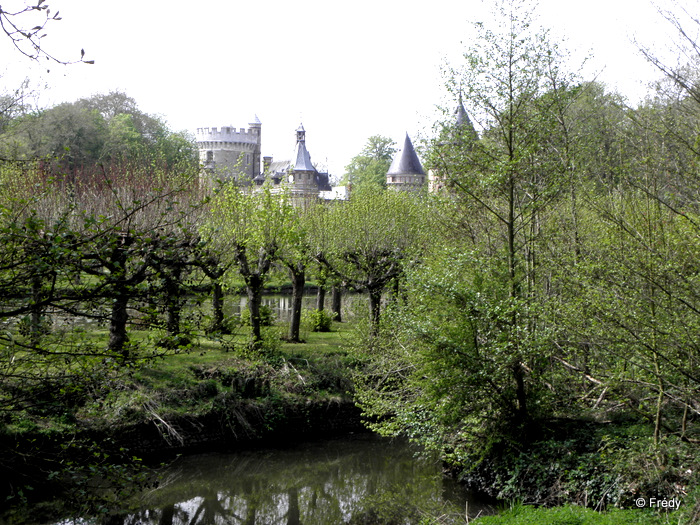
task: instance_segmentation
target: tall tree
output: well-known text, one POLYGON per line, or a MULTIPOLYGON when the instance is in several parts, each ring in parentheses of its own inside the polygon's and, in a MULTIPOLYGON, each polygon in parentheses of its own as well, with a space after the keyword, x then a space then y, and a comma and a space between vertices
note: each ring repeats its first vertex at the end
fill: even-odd
POLYGON ((98 95, 72 103, 64 103, 35 113, 18 115, 3 124, 0 136, 0 154, 6 157, 21 160, 42 159, 46 162, 58 163, 72 175, 76 176, 82 171, 91 171, 97 164, 124 163, 156 164, 172 173, 186 171, 198 165, 198 156, 193 140, 184 133, 171 131, 163 121, 140 111, 133 99, 120 92, 114 92, 107 95, 98 95))
POLYGON ((449 454, 455 462, 469 461, 470 450, 495 442, 524 443, 535 435, 537 422, 551 415, 551 358, 554 348, 549 339, 549 328, 542 320, 542 307, 552 289, 541 254, 549 236, 558 228, 551 218, 558 204, 568 195, 574 147, 568 113, 578 94, 570 78, 560 70, 560 54, 545 32, 531 24, 531 12, 513 1, 500 4, 493 25, 479 25, 480 37, 465 56, 464 68, 455 68, 451 88, 457 94, 461 85, 465 104, 483 132, 477 138, 474 133, 443 133, 430 148, 429 167, 446 183, 445 199, 430 208, 433 219, 442 221, 441 228, 432 230, 439 246, 424 254, 423 265, 408 273, 404 303, 399 302, 381 350, 368 358, 369 367, 358 381, 358 399, 368 415, 379 418, 376 426, 386 433, 402 433, 449 454))
POLYGON ((513 331, 509 337, 510 369, 515 405, 514 417, 521 425, 529 420, 527 377, 532 377, 534 348, 528 348, 521 332, 523 326, 536 331, 537 324, 531 308, 539 286, 539 264, 538 243, 543 237, 543 214, 567 186, 571 163, 567 144, 560 142, 567 139, 565 113, 571 94, 571 80, 561 69, 561 54, 557 46, 551 42, 546 31, 534 26, 531 21, 532 12, 514 0, 501 4, 491 26, 477 24, 480 35, 465 57, 465 66, 453 70, 452 87, 462 86, 466 106, 484 131, 480 140, 442 141, 434 145, 431 161, 432 168, 444 178, 462 206, 461 211, 475 225, 479 220, 491 230, 488 243, 478 247, 489 266, 495 270, 491 278, 503 288, 491 288, 511 316, 508 324, 513 331))
POLYGON ((353 157, 348 165, 345 169, 348 182, 355 187, 359 187, 367 185, 384 188, 386 187, 386 175, 396 151, 395 142, 388 138, 379 135, 375 135, 368 138, 367 142, 360 154, 353 157))

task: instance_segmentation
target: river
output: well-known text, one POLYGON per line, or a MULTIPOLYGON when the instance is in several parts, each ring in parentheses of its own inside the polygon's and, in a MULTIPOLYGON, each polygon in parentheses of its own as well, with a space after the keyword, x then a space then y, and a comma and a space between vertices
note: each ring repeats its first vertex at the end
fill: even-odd
POLYGON ((465 510, 473 517, 490 509, 451 480, 442 476, 439 463, 416 455, 416 449, 401 441, 386 439, 369 434, 358 434, 339 438, 304 443, 282 448, 269 448, 231 453, 216 453, 181 457, 162 472, 160 486, 138 496, 136 506, 122 514, 94 520, 82 519, 76 523, 108 525, 256 525, 415 524, 426 516, 441 516, 444 524, 465 523, 465 510))

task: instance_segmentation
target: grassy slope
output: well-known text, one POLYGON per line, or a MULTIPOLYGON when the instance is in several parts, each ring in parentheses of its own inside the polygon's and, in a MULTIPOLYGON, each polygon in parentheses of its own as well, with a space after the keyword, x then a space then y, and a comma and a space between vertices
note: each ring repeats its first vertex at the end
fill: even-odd
POLYGON ((472 522, 476 525, 661 525, 678 523, 673 514, 660 514, 644 509, 640 510, 636 509, 624 510, 614 509, 608 512, 600 513, 590 509, 574 506, 566 506, 548 509, 523 506, 516 506, 498 515, 482 517, 472 522))

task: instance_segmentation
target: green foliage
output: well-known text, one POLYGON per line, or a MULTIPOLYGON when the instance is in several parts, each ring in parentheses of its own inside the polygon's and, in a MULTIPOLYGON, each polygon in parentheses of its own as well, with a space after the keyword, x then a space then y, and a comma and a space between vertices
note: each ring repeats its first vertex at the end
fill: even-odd
POLYGON ((395 304, 384 322, 380 337, 366 353, 367 367, 356 377, 359 403, 377 430, 391 434, 405 434, 424 445, 446 454, 448 461, 464 465, 478 457, 489 440, 499 438, 524 439, 528 431, 519 417, 518 385, 513 375, 514 363, 526 363, 530 373, 528 377, 527 402, 532 406, 531 417, 536 418, 547 413, 547 350, 542 333, 533 330, 526 322, 532 308, 509 297, 507 286, 480 270, 481 261, 472 254, 449 253, 432 261, 425 260, 421 267, 408 273, 405 285, 406 301, 395 304))
POLYGON ((152 163, 170 171, 198 169, 198 155, 193 140, 182 133, 172 132, 159 118, 142 113, 133 99, 120 92, 113 92, 105 95, 98 95, 72 103, 64 103, 34 114, 18 115, 10 123, 4 123, 5 132, 0 135, 0 150, 4 157, 25 160, 43 159, 49 162, 58 162, 59 166, 71 172, 88 170, 100 163, 140 162, 143 166, 152 163))
POLYGON ((419 255, 425 243, 429 221, 418 197, 404 192, 378 192, 366 187, 357 191, 349 201, 336 203, 328 209, 322 208, 308 220, 312 225, 310 239, 312 249, 318 261, 325 266, 331 276, 349 288, 369 294, 371 307, 370 312, 375 327, 379 321, 381 296, 390 283, 399 279, 405 267, 411 265, 419 255))
MULTIPOLYGON (((273 309, 266 305, 261 305, 259 311, 259 321, 261 327, 269 327, 275 325, 275 315, 273 309)), ((245 326, 252 326, 251 318, 251 314, 249 308, 242 308, 240 314, 240 322, 245 326)))
POLYGON ((324 310, 312 309, 314 310, 305 310, 302 315, 302 322, 307 329, 313 332, 330 332, 334 318, 334 314, 328 312, 324 310))
POLYGON ((266 185, 258 191, 250 193, 234 184, 226 184, 218 190, 211 203, 211 211, 206 222, 201 225, 200 232, 226 273, 230 273, 230 269, 235 267, 245 283, 252 330, 252 345, 259 345, 262 340, 260 311, 263 287, 273 270, 273 263, 277 261, 279 253, 286 250, 299 238, 298 217, 287 193, 273 193, 272 188, 266 185))
MULTIPOLYGON (((375 135, 346 169, 355 188, 350 201, 296 208, 289 194, 267 186, 256 192, 230 184, 216 188, 208 208, 197 184, 197 156, 191 139, 138 110, 133 99, 116 92, 32 113, 23 106, 0 114, 0 157, 19 160, 0 163, 0 424, 20 436, 65 437, 79 418, 125 423, 168 414, 197 413, 245 399, 271 399, 270 429, 282 423, 279 399, 354 391, 371 428, 387 435, 404 435, 432 450, 473 484, 503 496, 543 505, 571 501, 587 506, 628 505, 637 495, 696 493, 700 371, 700 223, 697 133, 700 116, 697 94, 674 75, 671 88, 634 109, 599 84, 582 82, 562 70, 563 53, 514 1, 502 3, 495 25, 479 25, 480 37, 453 71, 448 89, 463 97, 482 133, 456 131, 450 124, 431 146, 429 164, 448 189, 441 199, 380 191, 394 150, 392 141, 375 135), (335 334, 297 351, 283 345, 260 298, 277 265, 288 272, 297 290, 302 290, 312 257, 321 265, 317 279, 370 295, 369 319, 361 322, 347 353, 335 334), (181 374, 172 371, 190 358, 213 359, 200 338, 204 317, 197 294, 211 289, 215 298, 215 348, 238 361, 181 374), (223 337, 223 289, 244 284, 251 309, 243 314, 252 335, 223 337), (140 368, 159 356, 166 371, 140 368), (99 324, 94 330, 73 326, 75 320, 99 324), (561 422, 568 421, 582 435, 572 436, 561 422), (153 393, 168 383, 167 394, 153 393)), ((607 516, 562 508, 556 523, 606 522, 607 516)), ((365 520, 398 520, 390 501, 370 501, 365 520)), ((312 336, 331 327, 332 316, 315 310, 303 319, 312 336)), ((299 341, 298 324, 290 323, 289 341, 299 341)), ((101 460, 105 459, 97 444, 86 444, 101 460)))
POLYGON ((367 142, 361 153, 352 158, 349 165, 345 167, 347 180, 352 185, 354 189, 367 186, 371 188, 386 188, 386 176, 391 164, 393 156, 396 152, 395 143, 391 139, 377 135, 368 138, 367 142))

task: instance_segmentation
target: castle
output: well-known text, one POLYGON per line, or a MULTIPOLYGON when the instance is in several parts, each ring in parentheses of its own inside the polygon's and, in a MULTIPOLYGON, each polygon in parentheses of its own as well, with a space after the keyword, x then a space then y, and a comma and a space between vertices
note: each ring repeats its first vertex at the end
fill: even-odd
POLYGON ((262 170, 260 161, 261 149, 261 121, 256 117, 247 130, 241 127, 239 131, 232 127, 214 128, 197 128, 196 140, 204 173, 213 179, 232 180, 244 186, 262 186, 268 179, 275 187, 286 185, 293 196, 323 196, 322 193, 332 192, 328 173, 318 171, 311 161, 310 154, 306 146, 306 131, 301 124, 296 131, 296 143, 293 158, 289 160, 275 161, 269 156, 263 157, 262 170))
POLYGON ((209 128, 198 128, 196 134, 196 140, 199 151, 200 161, 205 173, 213 178, 224 180, 235 180, 242 183, 254 180, 260 173, 261 135, 262 125, 257 115, 247 130, 241 127, 238 132, 235 127, 209 128))
MULTIPOLYGON (((296 146, 291 160, 274 161, 270 156, 263 157, 261 170, 261 138, 262 124, 256 115, 247 129, 230 127, 214 128, 197 128, 196 139, 203 171, 211 180, 233 180, 243 186, 262 186, 268 179, 275 188, 287 187, 293 197, 307 197, 314 196, 328 199, 347 198, 347 193, 331 187, 329 173, 319 172, 313 164, 306 143, 306 132, 302 124, 296 129, 296 146)), ((386 176, 387 188, 400 191, 418 191, 428 183, 428 191, 439 191, 444 185, 442 178, 434 173, 426 174, 407 133, 403 146, 396 154, 386 176)), ((454 112, 456 118, 452 125, 453 131, 476 139, 477 135, 464 107, 460 93, 458 106, 454 112)))

